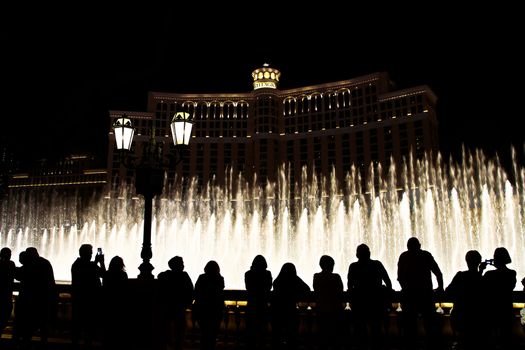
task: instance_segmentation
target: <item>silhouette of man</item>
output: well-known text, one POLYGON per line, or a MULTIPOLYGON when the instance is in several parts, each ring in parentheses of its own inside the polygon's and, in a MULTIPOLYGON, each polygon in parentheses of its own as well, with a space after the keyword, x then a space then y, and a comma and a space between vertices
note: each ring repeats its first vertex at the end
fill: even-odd
POLYGON ((21 286, 19 296, 22 305, 21 316, 23 320, 20 332, 17 331, 17 336, 22 338, 22 347, 28 347, 31 340, 31 336, 38 328, 40 331, 41 343, 44 347, 47 343, 50 325, 56 318, 58 302, 58 295, 55 282, 53 268, 48 260, 39 256, 37 249, 32 246, 26 249, 23 259, 24 264, 22 273, 16 274, 16 278, 21 282, 21 286))
POLYGON ((483 268, 480 266, 482 257, 477 250, 471 250, 466 253, 465 259, 468 267, 467 271, 458 271, 445 291, 446 294, 454 304, 452 311, 451 318, 453 329, 459 333, 459 339, 465 349, 479 349, 483 343, 481 337, 484 333, 484 317, 481 306, 486 298, 483 292, 482 277, 483 268))
POLYGON ((407 242, 407 250, 400 255, 398 262, 398 280, 402 289, 401 293, 402 315, 404 335, 409 347, 415 346, 417 338, 417 327, 418 313, 422 316, 429 346, 440 346, 440 337, 438 337, 437 320, 435 309, 432 280, 432 273, 436 277, 438 285, 437 292, 443 293, 443 279, 441 270, 431 254, 427 251, 421 249, 421 245, 419 241, 416 237, 411 237, 407 242))
POLYGON ((170 269, 160 273, 158 276, 159 284, 159 301, 161 308, 161 315, 164 328, 162 334, 164 346, 170 346, 177 350, 182 349, 184 340, 186 320, 186 310, 191 304, 193 300, 193 284, 190 277, 184 270, 184 263, 182 257, 176 256, 169 260, 168 265, 170 269))
POLYGON ((257 255, 254 259, 250 268, 245 274, 245 284, 247 292, 247 298, 246 325, 248 336, 248 349, 255 349, 259 346, 264 346, 264 339, 267 334, 269 315, 269 309, 270 293, 272 285, 272 276, 271 272, 267 270, 267 263, 265 258, 261 255, 257 255))
MULTIPOLYGON (((489 301, 489 305, 488 314, 485 319, 489 321, 489 334, 491 338, 493 348, 508 349, 512 338, 512 330, 514 318, 513 303, 513 293, 516 283, 516 271, 509 269, 506 265, 511 263, 511 258, 506 248, 500 247, 495 249, 493 257, 493 262, 495 270, 486 271, 483 276, 483 285, 485 289, 484 300, 489 301)), ((486 264, 482 263, 483 267, 486 264)))
POLYGON ((73 264, 71 268, 72 278, 72 314, 73 328, 72 339, 73 347, 77 348, 83 332, 86 346, 91 348, 95 330, 95 323, 100 321, 99 314, 101 302, 101 279, 105 273, 104 255, 101 254, 96 256, 94 261, 91 261, 93 253, 93 247, 89 244, 83 244, 79 249, 79 256, 73 264))
POLYGON ((27 255, 26 251, 19 252, 19 262, 21 266, 15 268, 15 279, 21 282, 19 285, 19 294, 17 298, 16 298, 14 314, 15 317, 13 326, 13 330, 12 341, 16 349, 23 335, 31 332, 28 330, 28 326, 30 319, 30 311, 27 307, 24 299, 26 294, 24 288, 24 283, 22 282, 24 279, 26 269, 27 255))
POLYGON ((316 308, 318 316, 319 332, 319 346, 324 349, 330 348, 335 349, 339 347, 339 339, 340 325, 342 320, 343 300, 343 283, 339 274, 333 273, 335 262, 333 258, 327 255, 323 255, 320 259, 319 264, 322 271, 314 274, 313 283, 313 287, 316 300, 316 308))
POLYGON ((9 320, 13 309, 12 296, 14 285, 14 281, 16 268, 15 264, 11 259, 11 249, 5 247, 0 250, 0 337, 9 320))
POLYGON ((348 289, 351 300, 352 310, 355 316, 355 322, 356 332, 358 336, 358 345, 363 348, 369 343, 374 348, 379 347, 381 336, 381 325, 386 313, 385 300, 390 293, 392 286, 391 281, 386 270, 380 261, 370 259, 371 254, 369 247, 365 244, 360 244, 356 250, 356 255, 359 261, 350 264, 348 272, 348 289), (371 338, 368 337, 367 327, 370 327, 371 338))

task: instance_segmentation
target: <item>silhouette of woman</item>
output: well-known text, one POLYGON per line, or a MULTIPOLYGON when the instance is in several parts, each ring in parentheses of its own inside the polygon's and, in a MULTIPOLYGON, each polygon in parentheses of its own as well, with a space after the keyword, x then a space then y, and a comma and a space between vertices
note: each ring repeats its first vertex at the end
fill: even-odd
POLYGON ((273 284, 273 291, 271 297, 272 331, 272 336, 275 349, 279 349, 282 344, 286 343, 288 349, 297 349, 297 340, 299 321, 299 317, 297 309, 297 302, 309 292, 310 288, 301 278, 297 276, 295 265, 291 263, 285 263, 282 267, 280 272, 273 284))
POLYGON ((199 276, 195 285, 195 299, 193 309, 193 313, 201 332, 201 350, 215 349, 216 341, 223 313, 224 303, 224 298, 223 294, 224 286, 224 279, 220 273, 220 266, 213 260, 207 263, 204 269, 204 273, 199 276))
MULTIPOLYGON (((485 291, 484 299, 489 301, 490 305, 486 319, 488 320, 489 332, 493 342, 493 348, 499 344, 503 349, 509 348, 511 337, 514 317, 513 304, 513 291, 516 284, 516 271, 509 269, 506 265, 512 262, 507 249, 503 247, 495 248, 493 259, 493 263, 496 270, 486 271, 483 277, 483 284, 485 291)), ((484 261, 482 268, 487 265, 484 261)))
POLYGON ((245 284, 248 296, 247 295, 248 302, 246 316, 246 324, 248 336, 248 349, 255 349, 260 345, 264 346, 264 339, 267 333, 269 316, 269 309, 270 293, 272 286, 272 277, 271 272, 267 270, 267 263, 265 259, 262 255, 257 255, 254 259, 250 268, 245 274, 245 284))
POLYGON ((125 270, 125 266, 122 257, 116 256, 111 259, 108 270, 103 273, 103 302, 105 303, 104 334, 104 345, 106 349, 123 349, 127 348, 126 342, 126 322, 129 318, 127 312, 128 308, 127 300, 128 276, 125 270))

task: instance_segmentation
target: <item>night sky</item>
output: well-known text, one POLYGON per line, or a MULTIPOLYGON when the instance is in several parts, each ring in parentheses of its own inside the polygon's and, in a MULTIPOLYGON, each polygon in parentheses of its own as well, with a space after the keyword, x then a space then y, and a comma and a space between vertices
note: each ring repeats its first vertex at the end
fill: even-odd
POLYGON ((192 8, 158 8, 140 6, 123 8, 68 8, 65 4, 50 9, 49 4, 3 12, 1 21, 0 90, 1 111, 0 144, 7 145, 22 163, 35 159, 60 157, 75 152, 95 153, 104 167, 109 125, 108 110, 146 110, 147 90, 188 93, 251 91, 251 71, 266 62, 282 72, 281 89, 348 79, 385 70, 400 89, 423 84, 428 84, 438 97, 438 115, 441 152, 459 156, 463 144, 469 148, 481 148, 491 155, 497 151, 504 160, 509 157, 511 143, 523 154, 525 117, 523 108, 524 80, 523 28, 516 9, 495 7, 470 9, 442 8, 393 9, 375 8, 369 9, 312 7, 303 13, 275 8, 266 4, 257 10, 235 11, 215 5, 212 9, 192 8))

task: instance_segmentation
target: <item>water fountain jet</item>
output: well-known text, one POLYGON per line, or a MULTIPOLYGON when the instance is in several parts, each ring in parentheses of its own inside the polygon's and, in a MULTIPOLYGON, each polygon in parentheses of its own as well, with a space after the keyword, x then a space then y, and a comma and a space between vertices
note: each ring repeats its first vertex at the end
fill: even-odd
MULTIPOLYGON (((337 182, 334 175, 324 179, 313 176, 309 182, 304 170, 300 191, 291 196, 287 173, 282 169, 277 183, 261 188, 249 186, 230 174, 229 186, 221 187, 210 184, 200 191, 193 182, 185 193, 168 183, 163 195, 155 200, 152 236, 154 275, 167 269, 167 260, 176 255, 183 256, 187 270, 194 282, 208 260, 215 259, 219 264, 228 289, 244 289, 243 276, 255 255, 263 254, 275 278, 283 263, 290 261, 296 264, 299 275, 310 285, 321 255, 330 254, 336 261, 335 270, 346 279, 348 265, 355 260, 355 250, 358 244, 365 243, 371 247, 372 258, 382 260, 392 280, 396 279, 397 258, 405 248, 407 239, 412 236, 420 238, 423 248, 432 252, 444 272, 445 284, 449 283, 456 271, 465 269, 464 256, 469 249, 478 249, 484 258, 489 258, 497 246, 506 246, 514 260, 509 267, 517 270, 519 276, 525 276, 524 169, 514 163, 515 175, 512 184, 502 166, 478 152, 464 156, 461 162, 444 162, 439 156, 432 163, 426 159, 408 162, 397 168, 391 165, 385 179, 376 187, 371 180, 365 187, 360 186, 362 176, 355 168, 348 173, 343 184, 337 182)), ((131 188, 122 188, 120 194, 95 200, 81 211, 78 207, 79 199, 75 196, 63 196, 56 192, 44 194, 35 192, 12 191, 1 206, 0 246, 12 247, 14 255, 29 246, 34 246, 53 263, 57 280, 70 280, 70 268, 82 243, 90 243, 103 248, 108 260, 115 255, 123 256, 130 278, 138 273, 142 235, 143 200, 133 196, 131 188)))

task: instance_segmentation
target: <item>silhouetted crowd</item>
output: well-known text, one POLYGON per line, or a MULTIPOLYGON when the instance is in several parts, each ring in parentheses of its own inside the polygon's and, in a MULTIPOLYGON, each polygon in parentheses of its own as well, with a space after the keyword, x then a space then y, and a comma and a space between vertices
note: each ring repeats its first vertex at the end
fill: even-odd
MULTIPOLYGON (((423 250, 418 239, 412 236, 407 243, 407 250, 398 257, 397 279, 401 287, 399 312, 400 311, 402 347, 406 349, 443 348, 442 325, 435 305, 437 301, 448 300, 454 302, 450 320, 457 340, 456 349, 509 349, 512 337, 513 324, 516 316, 513 309, 513 293, 516 283, 516 272, 506 266, 512 261, 508 252, 503 246, 495 249, 493 259, 483 261, 479 252, 472 250, 466 253, 467 270, 458 272, 445 290, 441 270, 430 252, 423 250), (424 339, 419 336, 418 325, 420 320, 424 328, 424 339), (438 283, 434 289, 432 274, 438 283), (489 263, 494 268, 484 271, 489 263)), ((342 327, 345 311, 351 309, 354 328, 351 336, 358 349, 380 349, 384 347, 385 322, 392 307, 393 290, 389 275, 380 261, 371 259, 370 249, 365 243, 356 248, 357 261, 349 264, 346 293, 340 275, 333 272, 335 261, 329 256, 323 255, 319 262, 321 271, 313 275, 318 349, 342 349, 347 335, 342 327)), ((106 269, 104 256, 100 248, 93 260, 93 246, 84 243, 79 250, 79 256, 71 266, 71 291, 72 313, 71 340, 74 348, 91 348, 101 322, 103 345, 108 349, 132 348, 128 342, 133 341, 132 328, 128 322, 134 311, 126 297, 130 292, 123 258, 114 256, 106 269)), ((200 332, 200 345, 202 349, 215 349, 225 306, 224 293, 225 284, 217 262, 209 261, 194 285, 189 275, 185 272, 183 259, 177 256, 168 261, 169 270, 159 273, 156 296, 159 307, 160 342, 164 349, 183 349, 186 324, 186 310, 191 308, 193 318, 200 332)), ((244 276, 247 294, 246 321, 246 339, 247 349, 267 348, 269 338, 273 349, 298 349, 299 321, 298 303, 311 292, 309 287, 298 275, 294 264, 286 262, 274 280, 263 255, 257 255, 244 276)), ((19 254, 19 267, 11 260, 11 250, 6 247, 0 250, 0 333, 6 327, 13 310, 12 298, 15 280, 19 281, 19 292, 14 309, 12 344, 14 348, 29 349, 32 335, 39 331, 42 346, 46 345, 50 328, 57 317, 58 293, 51 264, 32 246, 19 254)))

